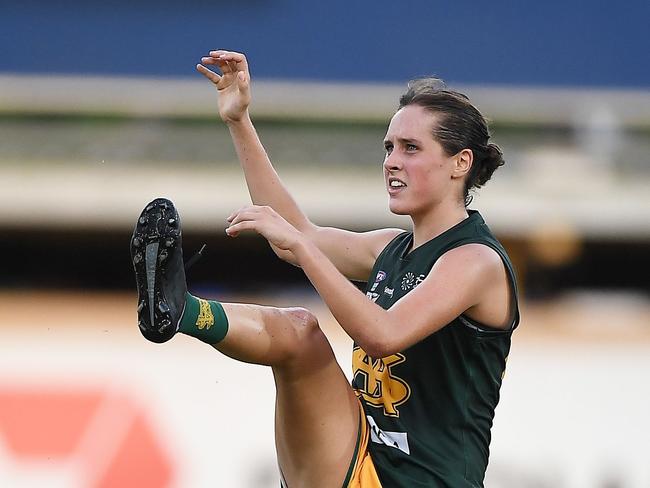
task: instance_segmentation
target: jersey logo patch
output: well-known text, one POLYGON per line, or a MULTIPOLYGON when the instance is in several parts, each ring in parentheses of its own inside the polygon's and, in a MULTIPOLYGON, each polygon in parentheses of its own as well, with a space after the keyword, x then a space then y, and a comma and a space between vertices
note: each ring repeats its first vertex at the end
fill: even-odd
POLYGON ((408 272, 402 277, 401 286, 402 291, 408 291, 415 288, 426 278, 426 274, 421 274, 416 277, 413 272, 408 272))
POLYGON ((410 396, 411 391, 409 385, 402 379, 394 375, 391 370, 396 365, 404 362, 407 358, 402 354, 394 354, 384 358, 376 359, 370 357, 357 345, 353 350, 353 375, 355 388, 369 405, 379 408, 383 408, 384 415, 392 417, 399 417, 399 410, 396 408, 406 402, 410 396))
POLYGON ((376 302, 380 295, 379 294, 379 293, 368 291, 366 294, 366 295, 371 301, 376 302))
POLYGON ((376 290, 380 283, 382 281, 386 278, 387 274, 383 271, 379 271, 376 276, 375 280, 372 286, 370 291, 373 292, 376 290))

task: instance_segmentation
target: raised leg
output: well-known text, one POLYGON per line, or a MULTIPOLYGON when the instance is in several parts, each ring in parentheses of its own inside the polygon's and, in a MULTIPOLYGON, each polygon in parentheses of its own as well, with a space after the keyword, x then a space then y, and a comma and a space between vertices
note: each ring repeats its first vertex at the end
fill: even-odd
POLYGON ((276 445, 280 467, 289 488, 341 488, 355 449, 359 423, 359 408, 354 392, 338 364, 331 348, 314 315, 302 308, 283 309, 241 304, 223 304, 229 323, 229 330, 224 340, 214 346, 217 350, 240 361, 272 366, 276 387, 276 445))
POLYGON ((138 325, 144 336, 154 342, 167 342, 178 332, 185 332, 213 345, 221 352, 238 360, 272 367, 277 390, 276 403, 276 443, 280 467, 289 488, 341 488, 350 464, 357 438, 359 422, 359 411, 355 394, 336 361, 334 354, 314 315, 302 308, 284 309, 241 304, 218 304, 196 299, 187 293, 182 252, 182 236, 179 216, 171 200, 159 198, 147 205, 138 218, 131 241, 131 253, 138 291, 138 325), (221 305, 228 324, 221 316, 221 305))

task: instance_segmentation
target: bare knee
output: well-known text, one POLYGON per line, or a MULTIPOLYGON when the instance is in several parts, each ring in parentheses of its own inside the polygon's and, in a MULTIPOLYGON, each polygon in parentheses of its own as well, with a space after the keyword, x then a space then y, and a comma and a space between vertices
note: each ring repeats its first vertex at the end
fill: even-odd
POLYGON ((300 331, 302 333, 309 333, 314 329, 320 330, 317 317, 312 312, 305 308, 299 307, 294 307, 292 308, 288 308, 280 309, 288 318, 300 331))
POLYGON ((284 359, 285 363, 292 363, 301 362, 304 358, 313 361, 331 351, 329 344, 319 325, 318 320, 314 314, 305 308, 295 307, 297 308, 286 308, 276 309, 279 315, 288 328, 287 340, 285 344, 284 359))
POLYGON ((279 309, 292 328, 294 340, 292 344, 297 352, 317 346, 325 339, 325 337, 319 326, 318 320, 314 314, 305 308, 296 307, 290 308, 279 309))

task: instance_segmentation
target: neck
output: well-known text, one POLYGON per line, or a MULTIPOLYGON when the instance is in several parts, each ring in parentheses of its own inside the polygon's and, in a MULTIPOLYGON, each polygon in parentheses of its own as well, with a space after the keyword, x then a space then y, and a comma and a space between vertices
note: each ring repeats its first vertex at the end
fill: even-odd
POLYGON ((442 202, 422 215, 412 215, 413 227, 413 249, 436 237, 468 217, 468 212, 464 205, 454 202, 442 202))

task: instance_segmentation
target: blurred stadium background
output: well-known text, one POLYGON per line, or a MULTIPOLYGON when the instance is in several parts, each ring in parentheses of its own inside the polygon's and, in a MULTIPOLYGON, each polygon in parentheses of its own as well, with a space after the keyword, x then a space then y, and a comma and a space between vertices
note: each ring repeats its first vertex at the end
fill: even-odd
POLYGON ((0 377, 0 487, 272 487, 278 484, 273 445, 273 380, 267 369, 231 362, 200 343, 180 337, 163 347, 145 342, 135 326, 135 293, 128 252, 131 225, 145 203, 159 195, 175 200, 184 221, 186 256, 207 242, 207 255, 189 274, 190 289, 206 296, 284 305, 306 305, 317 312, 347 373, 350 344, 299 270, 278 261, 261 239, 250 236, 228 241, 223 232, 226 215, 249 200, 227 132, 217 117, 214 89, 194 71, 194 65, 209 48, 230 48, 248 53, 254 80, 253 116, 274 163, 306 211, 316 222, 361 230, 388 225, 409 226, 388 213, 381 175, 382 136, 407 79, 434 73, 468 94, 492 121, 494 137, 508 160, 474 202, 505 243, 517 266, 523 291, 523 319, 514 341, 495 422, 487 488, 621 488, 650 486, 647 458, 650 434, 650 159, 650 76, 647 1, 595 4, 556 1, 491 4, 424 2, 315 2, 247 0, 242 2, 160 1, 69 2, 22 1, 0 3, 0 377))

